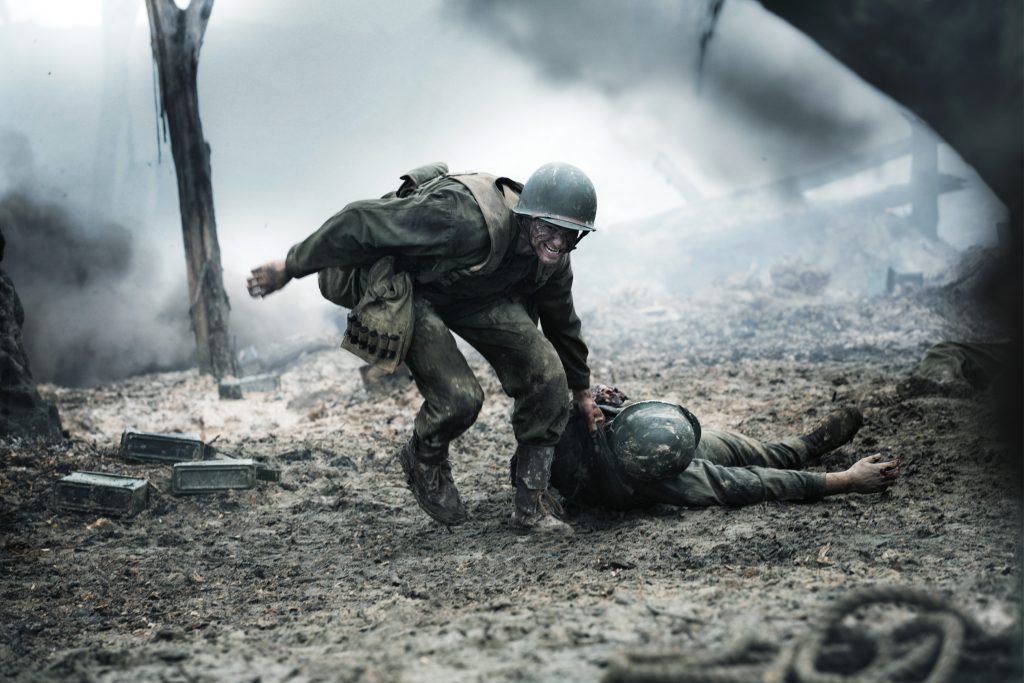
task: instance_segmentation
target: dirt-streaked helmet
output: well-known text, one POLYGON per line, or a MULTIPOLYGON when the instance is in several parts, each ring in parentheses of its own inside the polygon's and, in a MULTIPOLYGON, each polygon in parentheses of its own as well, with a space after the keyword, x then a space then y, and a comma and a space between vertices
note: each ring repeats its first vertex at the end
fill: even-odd
POLYGON ((627 406, 607 424, 606 429, 608 447, 624 472, 629 476, 638 480, 649 481, 662 480, 676 476, 684 470, 694 458, 700 439, 700 426, 695 416, 680 405, 659 401, 640 401, 627 406))
POLYGON ((554 162, 543 165, 534 172, 527 181, 520 196, 518 204, 512 209, 516 214, 540 219, 562 228, 584 232, 593 232, 597 205, 596 194, 592 181, 579 169, 567 163, 554 162))

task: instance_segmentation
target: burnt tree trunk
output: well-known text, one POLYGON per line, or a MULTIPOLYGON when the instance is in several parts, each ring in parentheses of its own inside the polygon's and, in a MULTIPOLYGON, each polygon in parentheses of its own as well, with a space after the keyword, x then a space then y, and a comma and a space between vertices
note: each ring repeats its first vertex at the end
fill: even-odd
POLYGON ((191 321, 197 345, 199 371, 219 377, 235 373, 236 366, 228 329, 229 303, 224 289, 220 253, 216 230, 209 155, 210 149, 203 136, 198 104, 197 87, 198 58, 207 23, 212 10, 213 0, 191 0, 186 10, 179 9, 173 0, 146 0, 151 30, 151 43, 159 77, 161 115, 170 133, 171 147, 176 170, 188 279, 191 321))

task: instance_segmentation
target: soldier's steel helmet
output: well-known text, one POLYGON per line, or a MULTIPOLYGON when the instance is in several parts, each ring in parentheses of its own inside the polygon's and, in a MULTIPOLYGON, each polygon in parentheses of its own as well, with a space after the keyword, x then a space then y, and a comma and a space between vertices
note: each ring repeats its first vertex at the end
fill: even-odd
POLYGON ((642 401, 628 405, 606 425, 607 445, 626 474, 638 480, 650 481, 661 480, 675 476, 684 471, 693 459, 700 440, 700 426, 695 416, 680 405, 659 401, 642 401))
POLYGON ((589 178, 577 167, 565 163, 553 162, 541 166, 527 180, 517 204, 512 210, 516 214, 538 218, 562 228, 576 231, 593 232, 597 204, 595 188, 589 178))

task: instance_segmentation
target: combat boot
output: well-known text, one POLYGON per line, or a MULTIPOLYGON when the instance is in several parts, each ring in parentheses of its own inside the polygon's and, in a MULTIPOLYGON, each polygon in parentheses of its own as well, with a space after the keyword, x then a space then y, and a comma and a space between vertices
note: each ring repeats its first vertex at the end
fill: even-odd
POLYGON ((463 503, 453 480, 448 459, 448 444, 438 447, 431 447, 421 442, 415 432, 407 444, 399 452, 398 457, 406 476, 406 482, 420 506, 430 517, 445 525, 458 525, 465 521, 467 514, 463 503))
POLYGON ((539 447, 519 445, 511 463, 512 482, 515 488, 510 526, 518 533, 523 533, 567 536, 573 534, 573 528, 559 518, 563 513, 561 506, 548 490, 551 466, 554 455, 554 446, 539 447))
POLYGON ((847 406, 830 413, 820 420, 811 432, 800 437, 808 449, 808 459, 816 459, 850 441, 861 427, 863 423, 863 417, 859 407, 847 406))

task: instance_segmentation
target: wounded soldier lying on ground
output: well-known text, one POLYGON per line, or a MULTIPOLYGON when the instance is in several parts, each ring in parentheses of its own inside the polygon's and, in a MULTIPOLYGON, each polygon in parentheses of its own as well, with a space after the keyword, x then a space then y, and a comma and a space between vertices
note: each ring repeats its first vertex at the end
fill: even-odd
POLYGON ((683 407, 660 401, 627 402, 627 397, 615 388, 599 385, 591 389, 596 402, 606 414, 607 424, 593 437, 582 422, 573 415, 556 449, 551 476, 551 483, 569 503, 617 509, 630 509, 662 504, 696 507, 716 505, 739 506, 772 500, 811 501, 839 493, 875 493, 889 488, 899 477, 898 461, 882 462, 879 453, 860 459, 843 473, 799 472, 804 466, 816 464, 821 456, 850 441, 862 425, 861 411, 848 406, 829 414, 807 435, 765 443, 736 433, 702 428, 696 418, 683 407))

